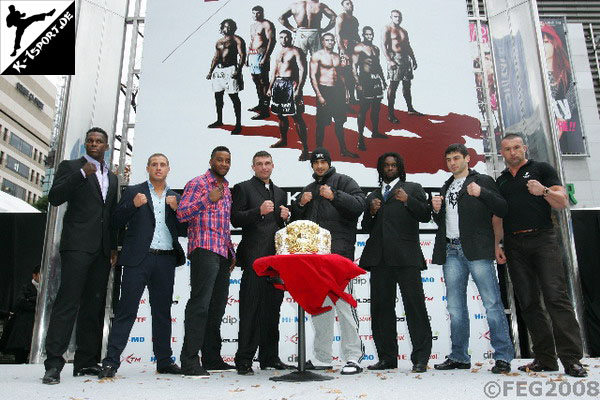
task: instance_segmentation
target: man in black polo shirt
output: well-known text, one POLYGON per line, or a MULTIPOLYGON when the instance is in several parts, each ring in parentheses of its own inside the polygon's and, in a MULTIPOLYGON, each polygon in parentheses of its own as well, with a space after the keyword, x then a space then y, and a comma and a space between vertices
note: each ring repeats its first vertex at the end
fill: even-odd
POLYGON ((535 358, 531 363, 518 368, 522 371, 558 371, 557 353, 567 374, 576 377, 584 377, 588 374, 580 363, 582 355, 582 345, 579 326, 568 294, 561 254, 551 220, 551 208, 562 209, 568 206, 568 198, 555 169, 547 163, 527 160, 525 154, 527 149, 521 135, 508 133, 501 142, 501 152, 507 166, 497 181, 500 192, 508 204, 508 215, 503 219, 494 216, 494 228, 496 239, 496 258, 499 263, 505 263, 507 259, 510 276, 530 334, 535 358), (540 289, 543 296, 546 312, 540 298, 540 289), (499 244, 504 235, 504 250, 499 244))

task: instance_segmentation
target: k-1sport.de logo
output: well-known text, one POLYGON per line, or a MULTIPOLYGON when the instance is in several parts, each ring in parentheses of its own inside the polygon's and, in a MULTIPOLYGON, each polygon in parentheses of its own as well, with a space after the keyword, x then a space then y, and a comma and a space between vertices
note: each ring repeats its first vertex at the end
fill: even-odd
POLYGON ((2 75, 37 75, 41 74, 54 75, 75 74, 75 2, 71 0, 42 1, 36 0, 0 0, 0 70, 2 75))

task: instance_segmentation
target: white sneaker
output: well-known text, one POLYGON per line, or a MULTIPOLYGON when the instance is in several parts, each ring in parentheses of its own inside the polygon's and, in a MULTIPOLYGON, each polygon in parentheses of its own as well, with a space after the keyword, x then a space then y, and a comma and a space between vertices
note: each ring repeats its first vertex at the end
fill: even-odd
POLYGON ((361 373, 363 370, 363 368, 359 366, 357 362, 349 360, 343 368, 342 367, 341 374, 344 375, 351 375, 361 373))

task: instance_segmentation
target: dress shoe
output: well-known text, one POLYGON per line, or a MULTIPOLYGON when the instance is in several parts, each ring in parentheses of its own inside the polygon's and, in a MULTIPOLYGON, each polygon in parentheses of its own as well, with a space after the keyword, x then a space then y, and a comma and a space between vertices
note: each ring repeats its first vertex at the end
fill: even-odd
POLYGON ((358 362, 352 361, 348 361, 344 367, 342 367, 341 374, 344 375, 352 375, 361 373, 363 370, 363 368, 359 366, 358 362))
POLYGON ((226 363, 222 360, 221 363, 211 364, 204 365, 204 368, 208 371, 216 371, 233 370, 237 368, 233 365, 226 363))
POLYGON ((264 120, 269 118, 270 116, 270 112, 268 111, 263 111, 251 117, 251 120, 264 120))
POLYGON ((407 111, 408 115, 421 116, 425 115, 424 114, 414 109, 411 109, 407 111))
POLYGON ((564 370, 566 374, 575 377, 585 377, 588 375, 587 372, 582 365, 578 363, 575 363, 570 365, 564 366, 564 370))
POLYGON ((251 366, 249 365, 240 365, 235 367, 238 375, 254 375, 254 372, 251 366))
POLYGON ((278 370, 295 369, 297 367, 283 363, 280 359, 276 359, 276 360, 266 363, 260 363, 260 366, 261 370, 265 370, 269 368, 275 369, 278 370))
POLYGON ((412 372, 415 373, 423 373, 427 372, 427 364, 425 363, 415 363, 414 365, 413 363, 412 372))
POLYGON ((100 379, 107 378, 111 378, 115 376, 117 371, 117 368, 113 367, 114 366, 105 365, 98 374, 98 378, 100 379))
POLYGON ((260 104, 257 104, 257 105, 253 107, 248 109, 248 111, 255 112, 259 112, 262 108, 262 104, 258 103, 260 104))
POLYGON ((553 371, 558 371, 558 366, 545 366, 539 361, 535 359, 530 363, 519 367, 517 369, 523 372, 532 372, 553 371))
POLYGON ((492 367, 491 372, 495 374, 503 373, 507 373, 511 371, 511 367, 510 363, 507 362, 502 360, 496 360, 495 363, 494 367, 492 367))
POLYGON ((332 365, 314 365, 311 360, 307 360, 305 364, 305 370, 327 370, 332 369, 332 365))
POLYGON ((208 371, 203 367, 199 365, 195 365, 197 366, 189 367, 183 367, 182 366, 181 371, 184 376, 206 376, 206 377, 210 375, 208 371))
POLYGON ((280 139, 280 140, 270 146, 270 148, 277 148, 286 147, 287 145, 287 140, 280 139))
POLYGON ((397 364, 384 360, 380 360, 375 364, 368 366, 367 369, 372 370, 382 370, 393 369, 397 368, 397 364))
POLYGON ((58 368, 51 368, 45 372, 44 377, 43 375, 42 383, 45 384, 51 385, 60 383, 60 372, 58 368))
POLYGON ((102 370, 102 366, 100 365, 90 365, 92 366, 80 367, 74 367, 73 372, 73 376, 77 376, 92 375, 97 376, 100 372, 102 370))
POLYGON ((180 367, 176 364, 172 363, 168 365, 160 368, 157 368, 157 372, 160 374, 166 374, 181 375, 182 371, 180 367))
POLYGON ((232 131, 231 132, 232 135, 236 135, 241 133, 242 129, 241 125, 236 125, 232 131))
POLYGON ((219 127, 223 126, 223 125, 222 121, 218 121, 218 120, 208 125, 207 127, 211 129, 215 128, 219 128, 219 127))
POLYGON ((445 361, 444 362, 439 364, 435 364, 434 367, 437 370, 442 370, 463 369, 468 369, 472 366, 471 365, 470 363, 464 363, 456 361, 453 360, 447 357, 445 361))

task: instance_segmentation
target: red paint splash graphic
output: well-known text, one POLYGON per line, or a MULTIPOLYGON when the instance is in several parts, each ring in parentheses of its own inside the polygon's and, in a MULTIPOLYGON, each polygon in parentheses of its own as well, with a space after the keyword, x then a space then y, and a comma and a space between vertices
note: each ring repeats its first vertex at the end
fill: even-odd
MULTIPOLYGON (((334 130, 334 123, 330 124, 325 130, 324 146, 329 150, 333 161, 341 161, 361 164, 367 167, 376 168, 377 158, 382 154, 389 151, 396 151, 405 159, 406 173, 435 173, 446 168, 444 152, 448 145, 455 143, 466 144, 464 136, 476 139, 482 138, 480 121, 476 118, 466 115, 451 113, 447 115, 410 115, 404 111, 396 110, 395 114, 401 123, 393 124, 387 120, 388 107, 382 102, 379 117, 379 133, 387 134, 392 131, 406 131, 419 137, 390 136, 386 139, 374 139, 365 137, 366 151, 357 151, 358 131, 351 129, 344 129, 346 145, 349 150, 358 154, 359 158, 342 157, 334 130)), ((259 126, 244 126, 240 135, 250 137, 255 136, 279 138, 280 134, 278 125, 263 125, 259 126)), ((316 116, 305 112, 303 116, 307 126, 309 150, 313 150, 316 145, 315 140, 316 116)), ((291 117, 289 117, 290 127, 288 133, 288 143, 286 148, 302 150, 302 146, 298 137, 291 117)), ((484 160, 484 155, 478 154, 471 147, 469 151, 473 164, 484 160)), ((305 105, 316 106, 316 98, 312 96, 304 96, 305 105)), ((370 110, 367 114, 366 128, 372 131, 372 124, 370 120, 370 110)), ((221 128, 229 131, 233 130, 233 125, 225 125, 221 128)), ((277 116, 272 114, 267 120, 277 122, 277 116)), ((347 113, 349 118, 357 118, 358 114, 347 113)), ((360 106, 351 106, 357 113, 360 106)))

